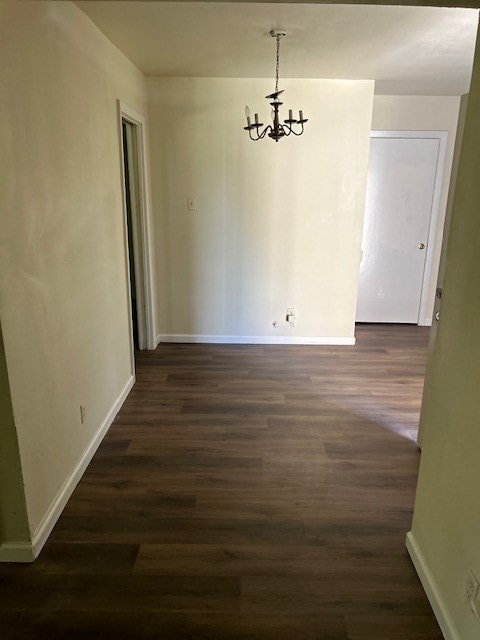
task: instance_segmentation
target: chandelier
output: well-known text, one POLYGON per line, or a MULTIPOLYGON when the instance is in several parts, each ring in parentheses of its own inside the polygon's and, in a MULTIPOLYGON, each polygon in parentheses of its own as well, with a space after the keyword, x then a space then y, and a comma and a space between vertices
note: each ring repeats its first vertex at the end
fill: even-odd
POLYGON ((293 111, 289 109, 289 117, 280 124, 279 109, 283 103, 279 100, 279 96, 285 90, 278 90, 279 74, 279 63, 280 41, 287 33, 283 30, 274 30, 272 29, 269 34, 276 39, 276 60, 275 91, 271 94, 266 96, 266 100, 272 100, 270 104, 272 108, 271 112, 272 114, 273 125, 267 125, 261 132, 260 128, 264 126, 259 120, 257 112, 254 117, 255 121, 252 124, 248 105, 245 109, 245 113, 247 120, 247 126, 243 128, 248 131, 250 139, 254 141, 261 140, 268 134, 269 137, 277 142, 282 138, 292 134, 298 136, 302 135, 304 131, 304 123, 309 121, 303 117, 303 111, 299 110, 299 119, 293 119, 293 111))

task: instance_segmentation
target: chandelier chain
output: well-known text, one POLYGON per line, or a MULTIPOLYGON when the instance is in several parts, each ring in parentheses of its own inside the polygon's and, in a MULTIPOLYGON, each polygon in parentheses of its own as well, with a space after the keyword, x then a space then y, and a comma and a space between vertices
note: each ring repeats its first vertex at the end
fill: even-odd
POLYGON ((278 33, 276 36, 276 75, 275 92, 278 92, 279 72, 279 59, 280 41, 281 37, 278 33))

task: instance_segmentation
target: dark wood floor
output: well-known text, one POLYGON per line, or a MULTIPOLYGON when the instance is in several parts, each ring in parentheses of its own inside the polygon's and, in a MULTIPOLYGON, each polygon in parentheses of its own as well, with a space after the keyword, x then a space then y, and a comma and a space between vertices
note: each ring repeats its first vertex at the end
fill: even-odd
POLYGON ((138 355, 136 385, 67 506, 39 559, 32 566, 0 565, 0 638, 5 639, 47 638, 51 640, 149 638, 165 640, 236 639, 275 640, 441 640, 441 634, 404 547, 405 534, 410 528, 419 456, 415 439, 425 367, 428 330, 417 326, 358 326, 356 347, 169 345, 138 355))

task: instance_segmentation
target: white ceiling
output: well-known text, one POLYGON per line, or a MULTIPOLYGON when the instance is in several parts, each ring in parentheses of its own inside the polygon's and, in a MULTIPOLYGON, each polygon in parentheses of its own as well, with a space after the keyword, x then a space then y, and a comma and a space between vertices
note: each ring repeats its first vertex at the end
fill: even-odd
POLYGON ((377 94, 456 95, 468 92, 469 87, 478 20, 478 10, 420 7, 350 5, 220 2, 145 2, 109 0, 105 1, 90 0, 75 2, 120 50, 148 76, 249 77, 272 77, 274 73, 275 41, 268 35, 271 28, 285 28, 289 34, 282 40, 280 76, 287 77, 358 79, 375 79, 377 94))

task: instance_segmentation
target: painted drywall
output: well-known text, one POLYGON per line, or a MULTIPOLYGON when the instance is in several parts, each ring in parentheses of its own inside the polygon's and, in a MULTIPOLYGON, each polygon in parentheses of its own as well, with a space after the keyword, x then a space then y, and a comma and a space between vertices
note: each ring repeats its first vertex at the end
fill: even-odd
POLYGON ((480 636, 480 622, 470 610, 465 595, 465 587, 469 568, 480 578, 480 509, 478 476, 480 444, 479 418, 480 414, 480 298, 478 294, 480 277, 480 185, 478 170, 480 163, 480 66, 477 55, 469 97, 449 235, 441 310, 434 350, 429 359, 422 412, 423 446, 411 536, 424 563, 424 583, 433 587, 437 608, 443 617, 446 638, 450 640, 477 640, 480 636))
POLYGON ((159 333, 162 339, 200 339, 291 340, 322 337, 353 340, 373 94, 372 81, 302 80, 282 80, 284 109, 302 109, 309 120, 303 137, 291 137, 276 143, 268 138, 258 142, 250 141, 246 132, 244 110, 246 103, 268 123, 271 109, 264 97, 273 87, 270 79, 148 78, 153 193, 155 224, 161 231, 157 236, 159 333), (296 308, 297 318, 294 328, 284 321, 288 307, 296 308), (187 211, 187 198, 196 199, 196 211, 187 211))
POLYGON ((1 327, 0 328, 0 463, 0 556, 5 545, 29 544, 30 540, 22 473, 15 425, 8 378, 1 327))
MULTIPOLYGON (((454 202, 455 190, 463 139, 467 106, 468 104, 468 94, 464 94, 461 98, 455 145, 446 211, 439 268, 438 267, 437 287, 443 288, 446 266, 446 258, 448 243, 449 231, 454 202)), ((429 353, 431 353, 435 347, 438 324, 438 322, 433 321, 429 337, 429 353)), ((417 442, 422 448, 425 423, 421 417, 418 431, 417 442)), ((433 312, 433 316, 440 312, 441 306, 441 298, 435 296, 433 312)))
POLYGON ((432 321, 438 270, 439 266, 443 233, 456 135, 460 103, 460 97, 452 96, 398 96, 376 95, 374 101, 372 124, 372 130, 446 131, 448 135, 442 181, 442 187, 439 208, 438 222, 435 237, 434 246, 429 246, 427 250, 433 253, 431 276, 428 286, 428 303, 426 316, 427 324, 432 321))
POLYGON ((468 94, 461 96, 457 128, 450 181, 447 202, 442 245, 439 269, 437 283, 442 287, 444 282, 446 263, 446 253, 448 245, 448 238, 451 219, 453 209, 456 183, 462 147, 468 101, 468 94))
POLYGON ((147 87, 143 75, 121 54, 74 4, 61 2, 17 2, 0 4, 2 88, 0 95, 0 140, 4 161, 0 175, 2 199, 0 231, 0 315, 2 322, 9 379, 25 486, 29 525, 33 537, 94 438, 131 376, 130 345, 119 139, 116 101, 118 97, 146 116, 147 87), (87 418, 81 425, 79 405, 86 404, 87 418))

